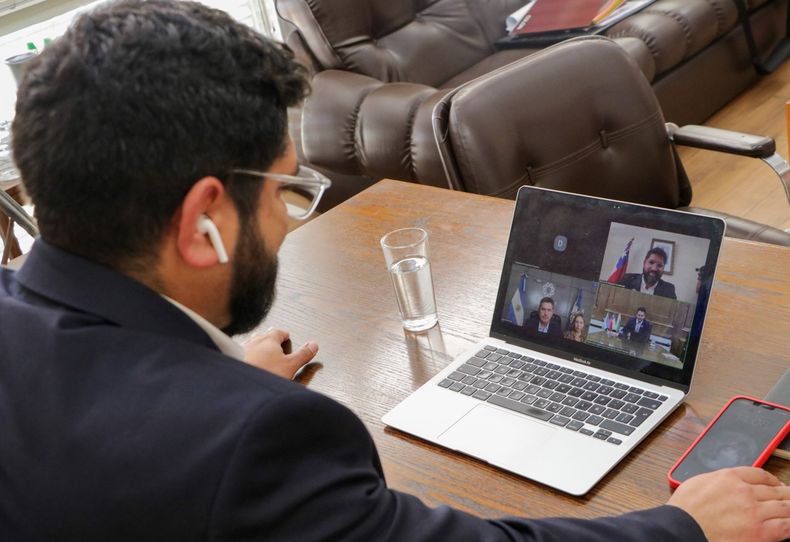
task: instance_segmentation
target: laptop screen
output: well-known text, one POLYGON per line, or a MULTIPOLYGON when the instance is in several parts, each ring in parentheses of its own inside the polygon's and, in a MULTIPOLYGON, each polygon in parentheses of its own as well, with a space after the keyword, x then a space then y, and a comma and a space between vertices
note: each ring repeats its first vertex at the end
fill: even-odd
POLYGON ((725 225, 721 219, 524 186, 519 190, 490 335, 575 362, 645 379, 668 382, 688 388, 696 356, 725 225))

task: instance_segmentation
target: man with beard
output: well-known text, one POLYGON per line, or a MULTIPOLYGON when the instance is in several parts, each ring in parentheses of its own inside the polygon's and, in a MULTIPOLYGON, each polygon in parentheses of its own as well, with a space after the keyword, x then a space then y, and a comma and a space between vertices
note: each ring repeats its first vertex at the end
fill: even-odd
POLYGON ((622 285, 629 289, 636 290, 646 294, 665 297, 673 299, 677 299, 675 288, 673 284, 663 280, 662 277, 667 260, 667 254, 663 249, 656 247, 648 251, 643 263, 643 274, 629 273, 625 274, 618 284, 622 285))
POLYGON ((413 497, 387 488, 373 441, 360 420, 344 406, 289 380, 318 350, 312 342, 287 355, 281 346, 288 333, 271 331, 243 355, 228 335, 251 329, 264 315, 273 296, 277 253, 286 232, 288 214, 302 218, 310 214, 327 182, 298 166, 286 129, 286 108, 297 103, 307 91, 304 73, 282 49, 221 13, 193 3, 170 0, 125 0, 80 16, 69 31, 33 61, 19 91, 14 128, 14 154, 37 211, 41 234, 20 272, 0 270, 0 528, 3 540, 371 540, 699 541, 714 540, 775 541, 790 535, 790 512, 781 504, 790 491, 764 470, 745 468, 700 476, 684 483, 667 505, 614 518, 528 520, 517 518, 487 521, 444 506, 432 510, 413 497), (287 209, 282 195, 296 185, 312 196, 305 209, 287 209))

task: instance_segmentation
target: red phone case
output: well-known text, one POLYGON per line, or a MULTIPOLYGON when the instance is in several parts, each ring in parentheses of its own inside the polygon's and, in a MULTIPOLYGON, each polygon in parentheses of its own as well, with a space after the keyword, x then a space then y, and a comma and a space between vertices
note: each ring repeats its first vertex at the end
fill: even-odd
MULTIPOLYGON (((669 470, 667 475, 671 489, 677 488, 681 483, 672 477, 673 473, 695 447, 701 441, 711 428, 735 400, 743 399, 756 402, 785 410, 790 410, 787 406, 774 403, 748 396, 743 395, 739 395, 731 398, 706 427, 703 431, 669 470)), ((757 467, 762 466, 775 449, 784 439, 790 432, 790 420, 779 432, 755 461, 752 466, 757 467)))

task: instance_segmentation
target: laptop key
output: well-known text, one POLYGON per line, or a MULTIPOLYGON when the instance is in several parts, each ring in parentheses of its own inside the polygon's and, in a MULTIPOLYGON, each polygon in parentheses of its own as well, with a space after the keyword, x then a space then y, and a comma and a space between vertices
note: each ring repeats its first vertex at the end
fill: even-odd
POLYGON ((583 387, 583 389, 593 392, 597 390, 600 386, 598 383, 592 382, 587 382, 583 387))
POLYGON ((607 431, 602 431, 598 430, 593 436, 595 438, 599 440, 605 441, 610 437, 611 433, 607 431))
POLYGON ((504 365, 500 365, 493 371, 497 374, 503 375, 507 373, 510 369, 510 368, 504 365))
POLYGON ((615 399, 622 399, 627 393, 627 391, 620 389, 616 389, 610 393, 609 396, 615 399))
POLYGON ((605 420, 601 417, 596 415, 593 415, 586 419, 585 421, 587 424, 595 426, 599 425, 599 424, 605 420))
POLYGON ((550 398, 553 393, 553 391, 548 389, 540 389, 536 394, 538 397, 547 399, 550 398))
POLYGON ((561 402, 565 405, 571 407, 575 406, 579 401, 579 399, 572 397, 567 397, 561 402))
POLYGON ((503 356, 497 353, 492 353, 486 358, 489 360, 493 362, 499 361, 502 357, 503 356))
POLYGON ((590 436, 594 435, 594 431, 591 430, 586 428, 580 428, 578 432, 585 435, 590 436))
POLYGON ((599 394, 604 395, 608 395, 615 389, 609 386, 603 385, 597 390, 596 390, 599 394))
POLYGON ((454 382, 454 383, 450 385, 449 389, 456 392, 460 391, 465 388, 465 385, 459 382, 454 382))
POLYGON ((525 363, 523 361, 519 360, 515 360, 509 365, 515 369, 520 369, 525 366, 525 363))
POLYGON ((557 381, 553 380, 549 380, 543 383, 543 387, 550 389, 555 389, 559 384, 557 381))
POLYGON ((652 410, 645 408, 641 408, 636 412, 634 414, 634 419, 628 423, 634 427, 639 427, 643 421, 647 419, 653 412, 652 410))
POLYGON ((491 345, 484 345, 483 349, 490 351, 496 351, 496 347, 491 345))
POLYGON ((583 378, 588 376, 587 373, 582 372, 577 370, 578 371, 573 371, 573 376, 583 378))
POLYGON ((493 395, 488 398, 488 402, 495 405, 517 412, 545 421, 549 421, 553 416, 552 414, 525 404, 521 402, 516 401, 496 395, 493 395))
POLYGON ((479 380, 475 377, 471 376, 467 376, 461 380, 461 382, 467 385, 472 385, 474 384, 479 380))
POLYGON ((536 359, 531 359, 531 362, 535 364, 536 365, 543 367, 547 365, 544 361, 536 359))
POLYGON ((442 381, 438 383, 439 386, 444 388, 448 388, 450 386, 454 383, 452 380, 447 379, 443 379, 442 381))
POLYGON ((485 391, 492 393, 494 393, 498 391, 502 387, 499 385, 494 383, 490 383, 487 387, 486 385, 485 391))
POLYGON ((589 391, 583 393, 580 397, 581 400, 588 401, 592 402, 593 401, 599 396, 593 392, 589 391))
POLYGON ((586 420, 590 417, 590 414, 581 411, 578 411, 571 417, 575 420, 582 421, 582 422, 586 420))
POLYGON ((485 360, 478 357, 472 357, 471 359, 467 360, 467 364, 480 368, 484 366, 487 362, 485 360))
POLYGON ((488 384, 489 383, 485 380, 480 379, 472 385, 476 388, 481 389, 485 388, 488 384))
POLYGON ((524 390, 527 386, 527 383, 519 381, 515 383, 511 386, 515 389, 520 391, 524 390))
POLYGON ((577 431, 583 427, 583 423, 579 421, 573 420, 569 422, 566 424, 565 428, 574 431, 577 431))
POLYGON ((608 408, 603 412, 602 416, 608 419, 615 419, 620 413, 619 411, 609 408, 608 408))
POLYGON ((645 391, 643 394, 643 396, 651 399, 657 399, 659 395, 660 394, 654 393, 656 392, 645 391))
POLYGON ((554 380, 558 378, 563 374, 556 370, 551 370, 553 371, 550 371, 546 374, 547 378, 554 380))
POLYGON ((561 402, 567 397, 563 394, 555 391, 550 397, 550 401, 551 400, 555 402, 561 402))
POLYGON ((539 385, 530 384, 524 391, 529 394, 535 395, 536 394, 543 389, 538 386, 539 385))
POLYGON ((563 374, 557 379, 561 382, 565 384, 569 384, 574 381, 574 377, 572 375, 568 374, 563 374))
POLYGON ((572 386, 577 387, 581 387, 585 385, 587 381, 582 378, 578 378, 573 379, 571 383, 572 386))
POLYGON ((581 388, 575 387, 573 388, 567 392, 567 395, 575 397, 580 397, 584 392, 585 391, 581 388))
POLYGON ((600 405, 593 405, 587 410, 592 414, 602 414, 606 409, 604 406, 600 405))
POLYGON ((623 398, 624 401, 631 403, 635 403, 642 397, 638 395, 633 393, 627 393, 623 398))
POLYGON ((600 427, 626 436, 632 434, 635 429, 634 427, 612 420, 607 419, 600 423, 600 427))
POLYGON ((615 382, 609 379, 602 379, 601 382, 602 385, 611 386, 613 386, 615 382))
POLYGON ((611 400, 612 399, 608 397, 603 395, 599 395, 599 396, 595 398, 593 402, 596 404, 600 405, 604 405, 608 404, 611 400))
POLYGON ((533 375, 534 374, 538 376, 542 376, 546 375, 549 371, 550 370, 544 367, 539 367, 533 371, 533 375))
POLYGON ((536 376, 529 382, 531 383, 539 386, 546 382, 546 379, 542 377, 538 376, 536 376))
POLYGON ((639 409, 639 408, 636 404, 628 403, 623 406, 620 410, 627 413, 632 414, 636 413, 639 409))
POLYGON ((566 406, 559 412, 562 416, 571 417, 576 413, 576 410, 570 407, 566 406))
POLYGON ((579 410, 585 410, 589 409, 592 405, 592 403, 587 401, 581 400, 574 406, 579 410))
POLYGON ((512 391, 511 389, 504 387, 496 391, 496 394, 505 397, 509 395, 512 391))
POLYGON ((448 375, 447 378, 454 381, 458 381, 462 380, 465 376, 466 375, 462 373, 457 371, 454 371, 448 375))
POLYGON ((533 404, 534 406, 542 409, 543 408, 547 407, 550 403, 551 402, 546 399, 542 398, 538 398, 533 404))
MULTIPOLYGON (((471 396, 484 401, 485 401, 491 397, 492 397, 492 394, 483 390, 478 390, 471 396)), ((497 397, 499 396, 495 396, 493 397, 497 397)))
POLYGON ((517 401, 521 400, 525 395, 523 392, 519 391, 513 391, 509 396, 510 399, 517 401))
POLYGON ((639 406, 648 408, 654 410, 661 406, 662 404, 659 400, 651 399, 646 397, 642 397, 637 403, 639 406))
POLYGON ((572 387, 567 384, 559 384, 556 388, 557 392, 565 394, 566 393, 572 389, 572 387))
POLYGON ((516 381, 516 380, 510 377, 506 377, 502 379, 501 384, 504 386, 510 387, 514 385, 516 381))
POLYGON ((617 445, 620 445, 622 442, 623 441, 614 437, 611 437, 607 439, 607 442, 610 443, 617 445))
POLYGON ((549 369, 556 370, 560 368, 560 366, 556 364, 552 363, 547 363, 546 365, 549 369))
POLYGON ((549 423, 563 427, 570 421, 568 418, 559 415, 555 415, 554 417, 549 420, 549 423))
POLYGON ((487 350, 483 349, 475 354, 476 357, 481 358, 485 358, 491 353, 487 350))
POLYGON ((532 395, 527 395, 527 396, 521 399, 521 402, 529 405, 534 403, 538 398, 536 396, 532 395))
POLYGON ((520 377, 523 373, 522 371, 516 369, 510 368, 508 372, 507 371, 507 376, 515 379, 516 378, 520 377))
POLYGON ((623 383, 617 382, 614 385, 615 388, 626 391, 629 389, 629 386, 623 383))
POLYGON ((502 381, 504 377, 501 375, 496 374, 492 374, 488 379, 489 381, 494 383, 498 383, 502 381))
POLYGON ((607 405, 611 408, 616 409, 618 410, 622 408, 626 403, 620 400, 614 399, 607 405))
POLYGON ((552 402, 547 406, 544 408, 549 411, 553 413, 557 413, 561 411, 563 407, 561 404, 552 402))
POLYGON ((599 382, 601 381, 601 377, 600 377, 593 375, 589 375, 588 374, 587 379, 594 382, 599 382))
POLYGON ((477 390, 478 389, 473 386, 466 386, 460 393, 467 396, 473 395, 477 390))
POLYGON ((567 367, 562 367, 559 369, 561 373, 572 374, 573 370, 567 367))
POLYGON ((475 376, 481 373, 481 369, 473 366, 464 364, 457 368, 457 371, 465 374, 475 376))
POLYGON ((506 355, 510 353, 509 351, 505 349, 500 348, 496 350, 496 352, 497 354, 506 355))
POLYGON ((615 419, 616 421, 627 424, 628 423, 634 419, 634 416, 630 414, 624 413, 620 413, 615 419))
POLYGON ((645 390, 642 389, 637 387, 629 387, 628 391, 632 393, 639 394, 639 395, 643 394, 645 390))
POLYGON ((668 398, 669 397, 664 395, 660 395, 656 398, 660 401, 663 402, 667 400, 668 398))

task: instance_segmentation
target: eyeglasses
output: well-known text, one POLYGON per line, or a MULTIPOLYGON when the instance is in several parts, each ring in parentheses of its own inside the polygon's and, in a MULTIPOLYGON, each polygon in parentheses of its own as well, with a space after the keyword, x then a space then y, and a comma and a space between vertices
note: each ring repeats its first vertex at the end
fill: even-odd
POLYGON ((265 172, 243 169, 232 169, 230 173, 240 175, 247 175, 268 180, 272 180, 282 184, 280 189, 286 192, 284 196, 288 216, 297 220, 305 220, 314 212, 325 190, 331 186, 331 181, 321 173, 305 166, 300 166, 296 174, 292 175, 265 172))

